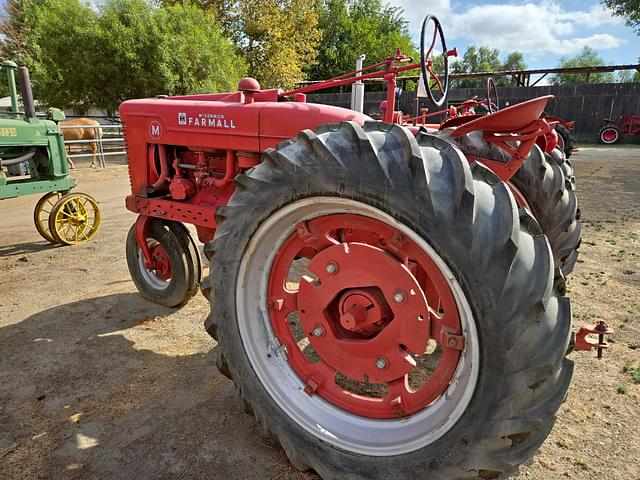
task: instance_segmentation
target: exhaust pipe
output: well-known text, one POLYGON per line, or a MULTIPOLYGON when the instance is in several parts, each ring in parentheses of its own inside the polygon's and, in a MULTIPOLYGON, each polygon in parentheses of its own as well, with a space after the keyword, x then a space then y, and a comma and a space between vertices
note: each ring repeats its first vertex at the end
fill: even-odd
POLYGON ((31 84, 28 69, 25 67, 18 67, 18 77, 21 94, 25 112, 25 116, 28 118, 36 118, 36 113, 31 84))
POLYGON ((32 148, 27 151, 27 153, 15 158, 8 159, 4 159, 0 158, 0 167, 4 166, 8 166, 17 165, 24 162, 28 161, 34 156, 36 152, 36 148, 32 148))

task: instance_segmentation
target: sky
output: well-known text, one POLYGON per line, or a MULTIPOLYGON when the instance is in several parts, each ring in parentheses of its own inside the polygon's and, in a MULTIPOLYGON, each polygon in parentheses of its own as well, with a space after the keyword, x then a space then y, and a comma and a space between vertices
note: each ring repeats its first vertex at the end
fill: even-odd
POLYGON ((448 48, 456 47, 461 55, 469 45, 486 46, 500 49, 502 59, 511 51, 517 50, 524 54, 525 62, 529 68, 545 68, 556 67, 561 57, 575 55, 585 46, 595 49, 607 64, 636 64, 640 55, 640 38, 631 28, 626 26, 622 18, 612 16, 610 11, 604 9, 597 0, 565 0, 519 1, 497 0, 486 2, 470 0, 386 0, 390 5, 402 7, 409 22, 409 29, 415 43, 419 44, 421 21, 428 14, 435 14, 442 23, 448 48))

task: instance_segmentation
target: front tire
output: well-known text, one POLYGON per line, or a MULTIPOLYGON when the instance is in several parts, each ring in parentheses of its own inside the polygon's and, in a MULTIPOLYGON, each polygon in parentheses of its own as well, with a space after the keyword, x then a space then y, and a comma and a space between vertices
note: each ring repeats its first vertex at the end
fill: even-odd
POLYGON ((598 140, 599 139, 600 143, 609 145, 610 144, 615 144, 619 142, 621 137, 620 131, 617 126, 613 125, 606 125, 600 129, 598 140))
MULTIPOLYGON (((207 249, 212 255, 211 272, 202 289, 213 305, 206 329, 218 339, 232 377, 266 435, 279 440, 293 465, 302 470, 313 468, 326 480, 342 478, 367 479, 408 478, 499 478, 529 458, 549 434, 570 382, 573 364, 563 356, 569 344, 570 306, 553 281, 553 262, 548 242, 533 218, 518 209, 508 187, 478 162, 470 166, 459 149, 435 137, 421 133, 417 139, 401 126, 370 122, 363 127, 349 123, 319 129, 318 136, 306 130, 295 139, 265 153, 262 164, 237 178, 237 188, 228 205, 219 211, 220 226, 207 249), (341 274, 366 284, 359 296, 371 295, 380 305, 406 302, 404 296, 389 292, 388 282, 418 282, 413 288, 397 287, 430 305, 424 318, 434 326, 440 319, 458 316, 455 348, 428 333, 441 353, 421 389, 437 376, 446 355, 455 359, 453 374, 431 390, 437 395, 433 401, 415 402, 411 392, 398 388, 402 372, 388 382, 395 360, 376 353, 354 374, 366 373, 365 383, 340 371, 317 367, 316 373, 301 379, 307 365, 335 365, 334 355, 344 353, 318 341, 329 333, 326 328, 310 328, 304 306, 319 299, 308 293, 336 281, 341 274), (293 295, 289 276, 299 272, 295 259, 306 258, 312 271, 293 295), (343 255, 366 251, 375 261, 349 263, 343 255), (360 388, 352 396, 336 394, 335 384, 348 391, 356 383, 360 388), (377 262, 390 262, 384 275, 378 272, 377 262), (397 410, 376 409, 380 403, 398 406, 397 410), (386 394, 371 383, 387 385, 386 394)), ((354 316, 340 316, 339 324, 329 324, 333 341, 336 331, 380 349, 379 339, 392 325, 415 329, 406 342, 425 336, 416 313, 371 324, 355 310, 354 316), (364 324, 363 330, 346 332, 356 320, 364 324)), ((333 303, 325 310, 315 310, 310 325, 322 315, 330 320, 342 307, 333 303)), ((367 358, 365 352, 340 365, 346 371, 367 358)), ((415 359, 423 353, 403 344, 406 353, 415 359)))
POLYGON ((151 302, 169 307, 175 307, 185 304, 192 296, 191 291, 195 281, 193 277, 194 271, 190 264, 191 260, 188 248, 174 232, 162 220, 152 219, 147 227, 146 240, 155 262, 151 268, 147 268, 140 248, 137 243, 135 236, 135 223, 129 230, 126 242, 126 252, 127 264, 133 281, 141 295, 151 302))

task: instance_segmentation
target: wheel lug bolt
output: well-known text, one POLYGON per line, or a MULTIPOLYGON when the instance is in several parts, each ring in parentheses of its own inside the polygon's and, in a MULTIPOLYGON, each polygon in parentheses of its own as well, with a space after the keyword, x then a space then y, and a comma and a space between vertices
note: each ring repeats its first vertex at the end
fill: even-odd
POLYGON ((399 291, 394 294, 393 298, 396 303, 400 303, 404 302, 406 298, 406 294, 402 291, 399 291))
POLYGON ((325 332, 324 328, 320 325, 319 325, 315 327, 312 332, 314 336, 319 337, 324 336, 325 332))
POLYGON ((333 274, 337 273, 338 269, 338 265, 334 262, 330 262, 326 265, 326 269, 327 273, 332 274, 333 274))
POLYGON ((379 369, 385 369, 387 366, 387 362, 386 358, 382 357, 379 357, 376 361, 376 367, 379 369))

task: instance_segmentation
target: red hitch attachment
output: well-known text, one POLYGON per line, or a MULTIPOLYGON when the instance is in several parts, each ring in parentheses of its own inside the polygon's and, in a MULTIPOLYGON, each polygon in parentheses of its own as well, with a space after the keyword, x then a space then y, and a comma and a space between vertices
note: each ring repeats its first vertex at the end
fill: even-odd
POLYGON ((580 327, 575 336, 575 343, 574 350, 579 351, 589 351, 596 347, 597 351, 597 358, 602 359, 603 349, 610 347, 604 340, 604 336, 613 334, 614 330, 610 328, 604 321, 599 321, 598 324, 592 327, 580 327), (597 334, 599 338, 597 342, 587 340, 587 335, 591 334, 597 334))

